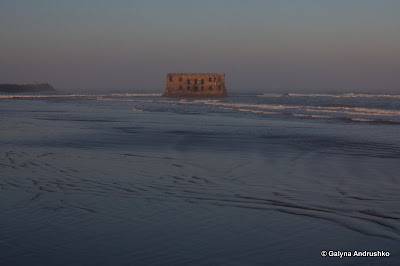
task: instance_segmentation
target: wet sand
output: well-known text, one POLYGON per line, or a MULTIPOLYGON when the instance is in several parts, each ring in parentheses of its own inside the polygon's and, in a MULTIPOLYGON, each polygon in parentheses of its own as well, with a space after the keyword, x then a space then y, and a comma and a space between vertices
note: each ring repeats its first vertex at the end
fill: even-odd
POLYGON ((263 117, 259 119, 221 114, 181 114, 173 112, 132 112, 131 105, 112 102, 75 101, 9 100, 1 106, 0 195, 0 261, 2 265, 69 265, 73 264, 96 265, 185 265, 189 264, 202 265, 343 265, 396 265, 400 257, 400 220, 398 188, 399 148, 394 139, 388 138, 396 125, 385 126, 379 136, 371 131, 379 125, 356 124, 330 123, 312 123, 308 120, 288 121, 263 117), (362 251, 386 250, 392 254, 389 258, 344 258, 320 257, 321 250, 362 251))

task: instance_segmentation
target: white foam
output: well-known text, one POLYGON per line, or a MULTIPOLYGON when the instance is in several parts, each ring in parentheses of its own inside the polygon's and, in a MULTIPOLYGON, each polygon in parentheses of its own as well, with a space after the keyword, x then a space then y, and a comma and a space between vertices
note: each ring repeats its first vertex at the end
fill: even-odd
POLYGON ((105 101, 122 102, 133 102, 148 103, 152 103, 155 101, 151 100, 147 100, 131 99, 120 99, 104 97, 97 97, 96 100, 99 101, 105 101))
POLYGON ((160 94, 132 94, 128 93, 126 94, 66 94, 38 95, 0 95, 0 99, 27 99, 31 98, 34 99, 39 98, 37 99, 44 98, 92 98, 113 97, 158 97, 162 95, 160 94))
POLYGON ((86 98, 94 97, 98 97, 107 96, 105 95, 95 95, 77 94, 67 94, 61 95, 62 94, 58 95, 0 95, 0 99, 19 99, 19 98, 23 99, 32 98, 32 99, 39 98, 72 98, 83 97, 81 98, 88 97, 86 98))
POLYGON ((269 97, 273 98, 280 97, 288 96, 288 94, 276 93, 265 93, 261 95, 257 95, 257 97, 269 97))
POLYGON ((237 111, 245 112, 249 112, 259 114, 280 114, 276 112, 260 111, 261 110, 246 109, 240 108, 236 110, 239 110, 237 111))
POLYGON ((315 112, 316 111, 321 112, 336 113, 340 113, 358 115, 383 116, 400 116, 400 111, 396 110, 386 110, 373 108, 351 107, 323 107, 319 106, 315 107, 310 107, 310 106, 304 109, 307 111, 315 112))
POLYGON ((161 94, 155 94, 139 93, 126 93, 124 94, 111 94, 111 96, 116 97, 159 97, 163 95, 161 94))
POLYGON ((335 107, 313 106, 301 106, 281 105, 259 104, 248 104, 232 103, 210 102, 205 102, 205 104, 212 105, 229 107, 234 108, 254 108, 266 110, 271 110, 294 111, 301 111, 329 113, 337 113, 359 115, 382 116, 396 116, 400 117, 400 110, 386 110, 373 108, 351 107, 335 107))
POLYGON ((323 97, 344 98, 387 98, 400 99, 400 95, 382 94, 373 94, 353 93, 332 94, 309 94, 293 93, 283 94, 269 93, 265 93, 262 95, 257 95, 257 97, 323 97))
POLYGON ((330 118, 328 114, 332 114, 332 113, 344 116, 375 116, 384 117, 382 116, 391 117, 400 117, 400 110, 386 110, 374 108, 352 107, 341 107, 309 106, 287 105, 259 104, 233 103, 225 102, 221 102, 218 100, 198 100, 194 101, 182 102, 184 104, 201 104, 217 106, 222 109, 237 110, 243 112, 248 112, 270 114, 280 114, 276 111, 281 111, 281 113, 289 113, 298 116, 305 116, 317 118, 330 118))

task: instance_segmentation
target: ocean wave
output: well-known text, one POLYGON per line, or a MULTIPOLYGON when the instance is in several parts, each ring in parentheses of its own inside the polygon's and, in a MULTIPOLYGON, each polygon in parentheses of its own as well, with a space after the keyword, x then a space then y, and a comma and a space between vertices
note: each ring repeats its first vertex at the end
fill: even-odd
POLYGON ((305 118, 324 119, 333 119, 340 120, 348 122, 364 122, 368 123, 387 124, 400 124, 400 121, 389 120, 383 119, 373 119, 354 117, 343 117, 333 116, 323 115, 303 114, 292 114, 292 116, 300 118, 305 118))
POLYGON ((158 97, 162 96, 162 94, 150 93, 126 93, 124 94, 111 94, 112 97, 158 97))
POLYGON ((305 108, 305 110, 310 111, 318 111, 325 112, 342 113, 358 115, 362 115, 381 116, 400 116, 400 111, 398 110, 389 110, 373 108, 353 107, 329 107, 318 106, 314 107, 309 107, 305 108))
POLYGON ((199 104, 215 106, 222 110, 230 110, 238 112, 244 112, 256 114, 277 115, 289 115, 293 117, 302 118, 328 119, 332 119, 355 122, 362 122, 388 124, 400 124, 400 110, 381 109, 375 108, 358 107, 336 106, 320 106, 272 104, 237 103, 225 102, 218 100, 196 100, 194 101, 190 101, 178 102, 182 104, 199 104))
POLYGON ((220 100, 208 99, 202 99, 189 101, 184 99, 181 99, 179 102, 179 103, 184 104, 215 104, 220 103, 220 100))
POLYGON ((106 101, 123 102, 132 102, 149 103, 154 103, 154 100, 148 100, 132 99, 120 99, 105 97, 97 97, 96 100, 99 101, 106 101))
POLYGON ((352 122, 365 122, 369 123, 386 124, 391 124, 395 125, 400 124, 400 121, 389 120, 383 119, 367 119, 363 118, 345 117, 339 117, 340 121, 341 120, 352 122))
POLYGON ((329 119, 338 118, 334 116, 322 115, 305 114, 293 114, 291 115, 296 117, 311 118, 316 118, 325 119, 329 119))
POLYGON ((385 98, 400 99, 400 95, 384 94, 374 94, 356 93, 352 93, 332 94, 311 94, 291 93, 285 93, 281 94, 273 93, 265 93, 261 95, 257 95, 257 97, 272 97, 270 98, 277 97, 323 97, 344 98, 385 98))
POLYGON ((272 97, 270 98, 279 97, 288 96, 288 94, 286 93, 264 93, 261 95, 257 95, 257 97, 272 97))
POLYGON ((64 94, 56 95, 58 94, 55 94, 51 95, 0 95, 0 99, 26 99, 33 98, 31 99, 42 98, 86 98, 92 98, 105 96, 107 95, 97 95, 77 94, 64 94))
POLYGON ((96 98, 96 99, 104 97, 159 97, 163 94, 145 94, 139 93, 135 94, 129 93, 125 93, 127 94, 65 94, 33 95, 0 95, 0 99, 28 99, 33 98, 31 99, 51 98, 96 98))
POLYGON ((303 111, 314 113, 316 112, 321 113, 336 113, 353 115, 376 116, 387 116, 400 117, 400 110, 392 110, 372 108, 358 107, 343 107, 339 106, 335 107, 331 106, 310 106, 288 105, 259 104, 233 103, 221 102, 217 100, 201 100, 203 101, 184 102, 187 104, 202 103, 208 105, 213 105, 221 107, 238 109, 242 108, 248 108, 261 109, 265 111, 268 110, 292 111, 293 112, 299 111, 303 111))
POLYGON ((259 114, 280 114, 277 112, 273 112, 263 111, 251 109, 238 108, 240 109, 237 109, 238 111, 243 112, 249 112, 259 114))

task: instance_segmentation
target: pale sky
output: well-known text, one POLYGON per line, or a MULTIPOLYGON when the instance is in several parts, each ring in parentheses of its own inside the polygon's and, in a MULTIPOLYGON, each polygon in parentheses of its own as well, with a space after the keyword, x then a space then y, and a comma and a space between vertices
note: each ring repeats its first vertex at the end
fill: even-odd
POLYGON ((226 72, 227 89, 239 91, 254 90, 292 92, 316 92, 339 91, 400 93, 400 1, 396 0, 251 0, 247 1, 219 0, 186 1, 182 0, 130 0, 68 0, 0 0, 0 83, 27 83, 35 80, 51 83, 54 87, 62 89, 120 89, 158 91, 164 91, 166 73, 172 72, 226 72))

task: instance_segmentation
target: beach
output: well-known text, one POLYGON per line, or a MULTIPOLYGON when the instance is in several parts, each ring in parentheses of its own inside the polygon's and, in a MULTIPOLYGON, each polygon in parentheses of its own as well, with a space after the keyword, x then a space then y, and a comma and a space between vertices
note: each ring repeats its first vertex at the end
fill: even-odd
POLYGON ((344 94, 235 94, 225 99, 191 99, 165 98, 157 94, 84 94, 0 95, 0 170, 0 265, 72 265, 189 265, 397 265, 400 257, 399 165, 400 153, 400 95, 344 94), (390 257, 353 257, 321 256, 321 251, 390 251, 390 257))

